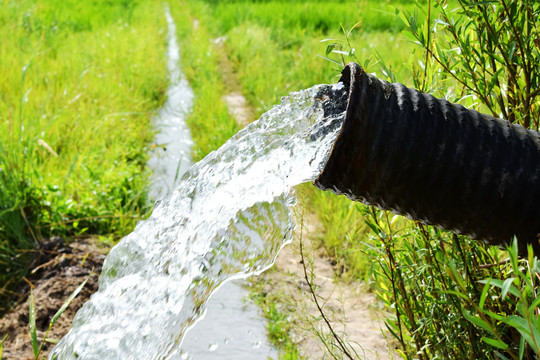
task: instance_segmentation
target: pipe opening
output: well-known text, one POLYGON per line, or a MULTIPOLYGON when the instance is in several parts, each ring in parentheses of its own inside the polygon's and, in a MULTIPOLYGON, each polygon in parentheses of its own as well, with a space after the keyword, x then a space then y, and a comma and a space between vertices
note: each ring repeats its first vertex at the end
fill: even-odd
POLYGON ((510 242, 516 235, 521 254, 526 254, 527 245, 532 245, 536 254, 540 254, 540 211, 534 210, 540 201, 540 138, 539 133, 449 102, 398 84, 391 84, 367 74, 359 65, 352 63, 344 67, 340 81, 348 92, 345 119, 323 170, 314 182, 318 188, 345 195, 354 201, 358 201, 400 214, 416 220, 496 245, 510 242))

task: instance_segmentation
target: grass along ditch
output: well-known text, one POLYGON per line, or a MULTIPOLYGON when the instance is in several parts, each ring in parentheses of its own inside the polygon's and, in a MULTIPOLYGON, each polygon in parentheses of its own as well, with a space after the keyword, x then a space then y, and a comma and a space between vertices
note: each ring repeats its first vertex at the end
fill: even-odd
POLYGON ((153 1, 131 3, 99 1, 87 2, 47 0, 43 1, 4 1, 0 11, 0 32, 5 34, 0 52, 0 285, 1 292, 0 311, 5 311, 18 296, 14 293, 21 278, 26 275, 29 263, 42 242, 55 235, 71 239, 92 236, 111 243, 132 229, 147 210, 146 187, 149 173, 145 168, 148 146, 152 138, 150 118, 163 102, 167 79, 163 54, 165 50, 163 4, 153 1))

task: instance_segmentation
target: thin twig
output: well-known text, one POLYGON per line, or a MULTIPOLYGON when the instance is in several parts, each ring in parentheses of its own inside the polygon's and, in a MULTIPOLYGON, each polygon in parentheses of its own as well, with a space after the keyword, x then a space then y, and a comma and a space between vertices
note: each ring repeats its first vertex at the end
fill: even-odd
POLYGON ((334 330, 330 322, 319 303, 312 283, 308 276, 304 254, 303 249, 302 234, 302 230, 300 233, 300 252, 302 268, 303 268, 304 278, 308 286, 310 292, 313 298, 315 304, 321 316, 325 322, 332 335, 338 344, 343 353, 347 358, 352 360, 354 359, 347 349, 341 338, 337 334, 334 330))
MULTIPOLYGON (((427 23, 427 39, 426 43, 427 49, 431 49, 431 0, 428 0, 428 11, 426 25, 427 23)), ((426 81, 428 73, 428 65, 430 53, 431 52, 427 51, 426 50, 425 55, 424 74, 422 83, 422 87, 421 91, 424 92, 426 91, 426 81)))
POLYGON ((498 267, 506 264, 510 262, 510 258, 509 258, 502 261, 496 263, 488 264, 482 264, 478 266, 481 269, 487 269, 495 267, 498 267))

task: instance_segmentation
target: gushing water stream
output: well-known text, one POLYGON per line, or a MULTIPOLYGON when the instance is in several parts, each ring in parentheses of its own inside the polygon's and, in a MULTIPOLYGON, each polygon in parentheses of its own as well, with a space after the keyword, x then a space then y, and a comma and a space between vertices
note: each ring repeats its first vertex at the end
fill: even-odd
POLYGON ((99 289, 76 315, 72 328, 51 353, 50 359, 172 359, 178 355, 183 335, 203 311, 210 294, 227 280, 259 273, 270 267, 282 246, 291 239, 293 225, 288 208, 295 203, 291 191, 293 186, 314 179, 322 170, 343 118, 346 100, 343 84, 318 86, 291 94, 259 119, 228 140, 222 147, 194 165, 182 178, 177 188, 157 203, 150 217, 138 223, 136 229, 111 250, 105 261, 99 283, 99 289))
MULTIPOLYGON (((262 316, 260 309, 247 298, 249 291, 243 287, 243 280, 239 279, 227 283, 214 293, 208 303, 205 317, 189 330, 182 342, 182 356, 195 360, 209 360, 213 359, 226 360, 256 360, 277 357, 277 352, 272 346, 267 338, 266 321, 262 316)), ((148 165, 153 172, 149 196, 154 200, 161 198, 174 188, 176 183, 192 164, 190 155, 192 144, 190 132, 185 121, 191 110, 194 95, 180 68, 180 51, 176 37, 176 27, 167 5, 164 10, 168 28, 167 64, 170 80, 166 101, 152 123, 157 131, 154 138, 155 145, 151 150, 148 165)))
POLYGON ((342 84, 332 85, 318 85, 283 98, 281 103, 227 141, 222 147, 191 167, 182 177, 176 189, 156 203, 153 213, 146 221, 139 222, 134 231, 117 244, 106 257, 99 283, 99 289, 76 315, 72 328, 50 354, 50 359, 178 359, 183 336, 204 311, 206 302, 213 291, 229 280, 259 273, 271 266, 280 249, 291 239, 293 226, 288 208, 295 202, 291 187, 315 178, 322 170, 343 119, 346 102, 346 92, 342 84))

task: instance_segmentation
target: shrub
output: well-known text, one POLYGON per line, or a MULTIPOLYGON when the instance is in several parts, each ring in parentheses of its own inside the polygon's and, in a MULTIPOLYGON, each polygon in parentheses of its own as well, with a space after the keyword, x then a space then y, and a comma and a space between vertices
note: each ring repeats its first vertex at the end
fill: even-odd
MULTIPOLYGON (((418 223, 402 221, 389 221, 389 213, 365 207, 366 222, 373 229, 370 253, 382 266, 376 275, 379 286, 377 292, 395 316, 387 322, 387 327, 401 345, 400 355, 407 359, 467 358, 482 359, 514 359, 533 358, 540 355, 540 333, 537 296, 539 274, 538 261, 530 251, 528 259, 518 259, 516 242, 507 252, 460 236, 418 223)), ((509 1, 505 0, 476 2, 460 0, 457 9, 450 8, 445 1, 435 0, 423 5, 418 2, 416 12, 401 12, 400 16, 407 25, 406 34, 424 50, 422 56, 411 66, 415 87, 482 110, 535 130, 539 127, 538 89, 540 74, 538 63, 540 40, 536 23, 540 10, 540 3, 528 0, 509 1), (419 21, 418 13, 423 13, 425 21, 419 21)))

